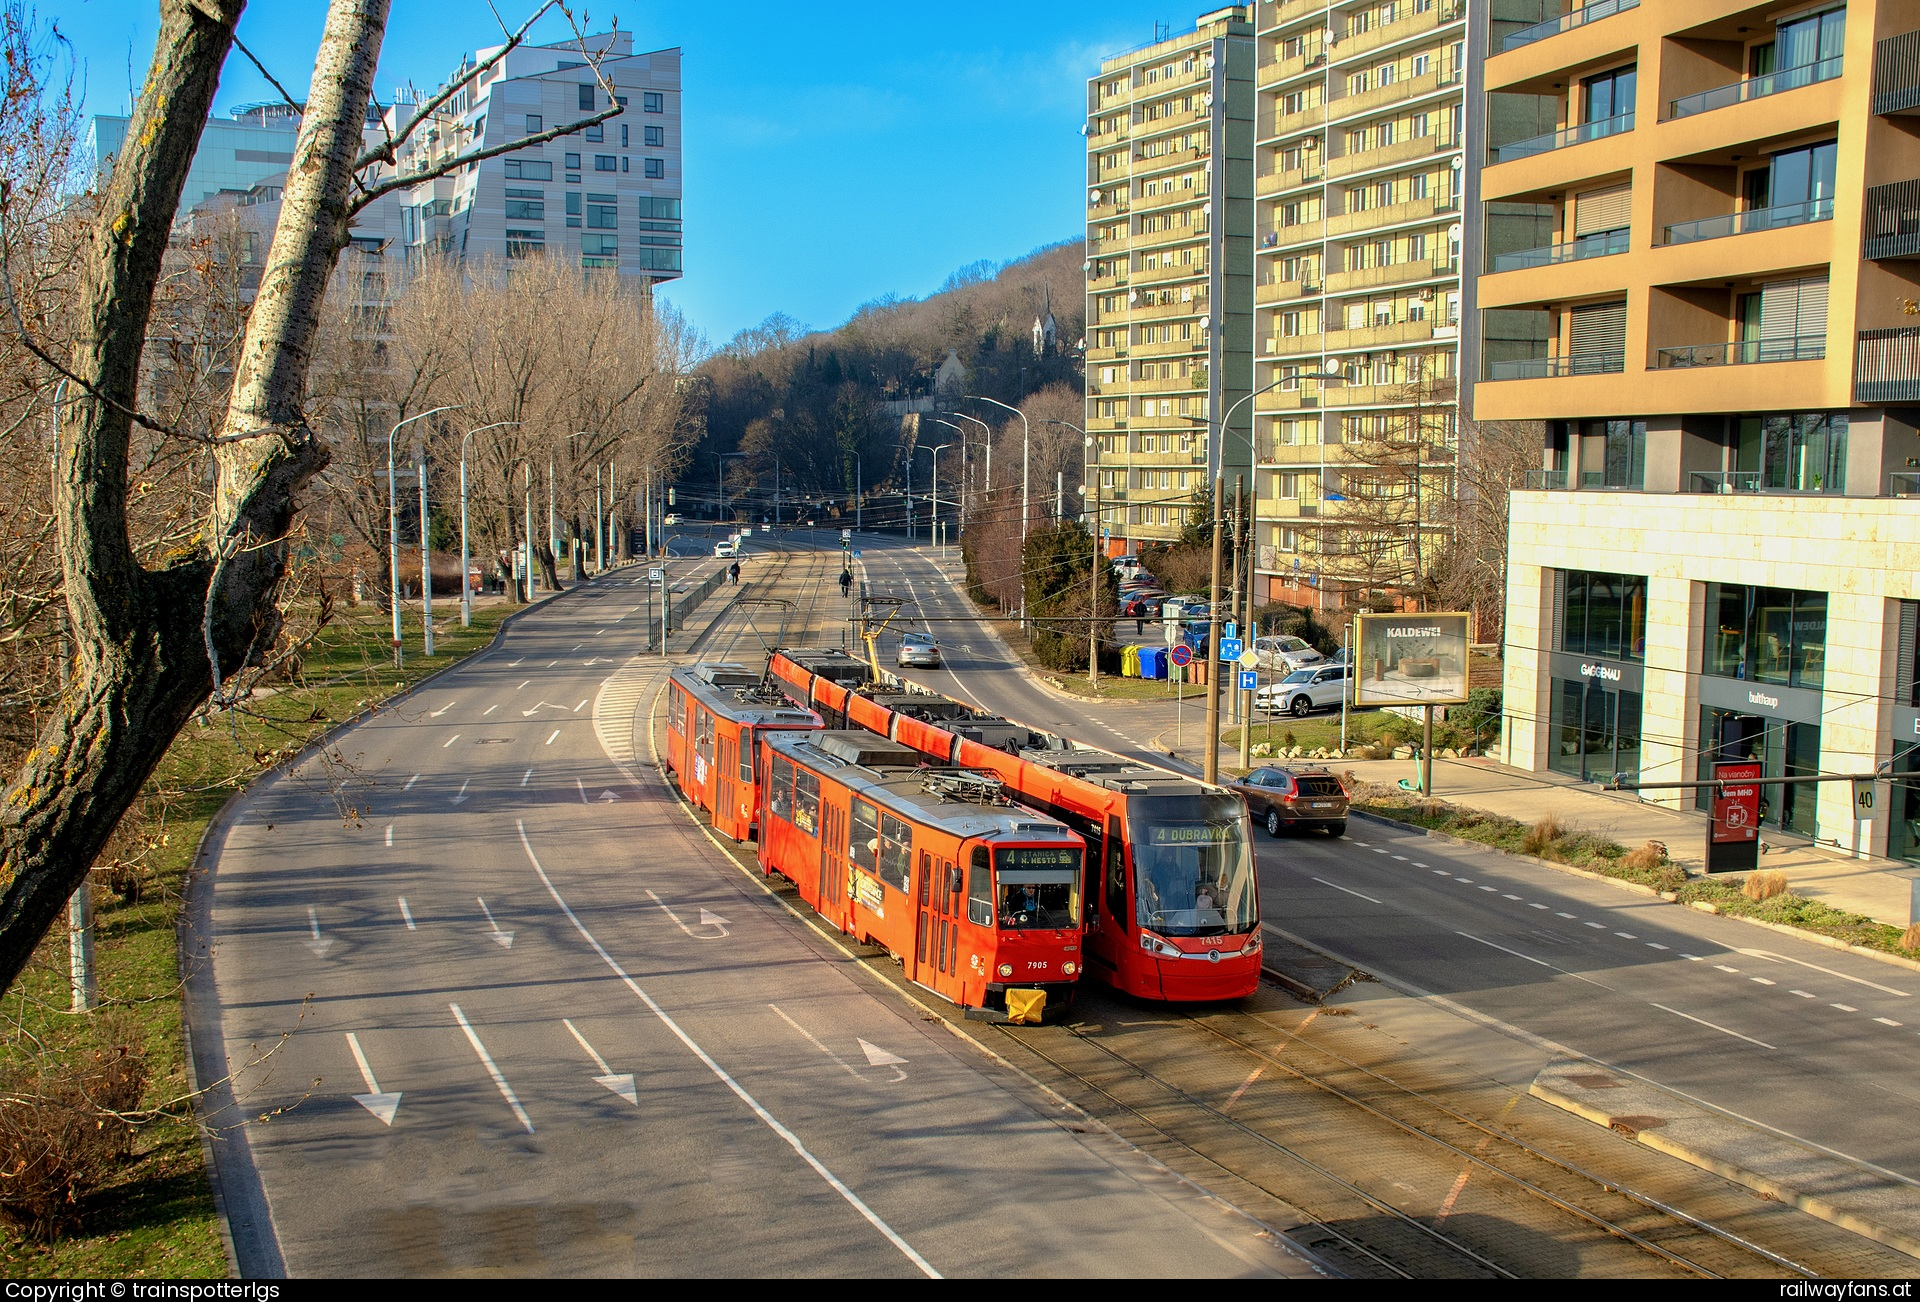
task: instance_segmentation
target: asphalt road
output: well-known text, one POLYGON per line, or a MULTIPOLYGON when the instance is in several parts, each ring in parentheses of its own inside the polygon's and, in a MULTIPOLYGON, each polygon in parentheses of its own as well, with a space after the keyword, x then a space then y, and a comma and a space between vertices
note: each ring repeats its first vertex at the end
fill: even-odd
POLYGON ((1236 1275, 1308 1273, 1257 1226, 1177 1180, 928 1019, 744 877, 679 811, 649 765, 616 766, 595 738, 594 701, 611 674, 639 650, 646 607, 636 568, 572 591, 518 620, 496 645, 344 735, 324 755, 262 782, 231 812, 217 850, 207 931, 214 963, 195 994, 194 1035, 203 1067, 225 1056, 236 1104, 212 1123, 234 1128, 217 1146, 243 1270, 301 1275, 1236 1275), (265 1208, 245 1215, 250 1189, 265 1208))
MULTIPOLYGON (((1355 821, 1345 841, 1308 834, 1276 841, 1256 832, 1264 921, 1416 992, 1440 997, 1539 1046, 1542 1040, 1637 1075, 1709 1105, 1913 1180, 1920 1180, 1920 1138, 1910 1121, 1920 1097, 1920 974, 1648 898, 1491 852, 1355 821)), ((973 613, 920 549, 871 544, 862 549, 870 587, 916 597, 946 646, 946 670, 911 674, 928 686, 1088 744, 1150 758, 1129 708, 1071 702, 1036 686, 979 622, 945 620, 973 613)))

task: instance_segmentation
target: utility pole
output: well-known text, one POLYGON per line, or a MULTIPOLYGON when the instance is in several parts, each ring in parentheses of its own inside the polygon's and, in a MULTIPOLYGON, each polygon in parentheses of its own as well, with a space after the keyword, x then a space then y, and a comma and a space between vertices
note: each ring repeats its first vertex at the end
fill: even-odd
POLYGON ((1221 600, 1223 535, 1222 504, 1224 493, 1224 474, 1216 474, 1213 487, 1212 518, 1212 558, 1209 615, 1210 626, 1207 677, 1208 686, 1206 748, 1203 760, 1203 780, 1210 784, 1218 781, 1218 752, 1220 725, 1219 649, 1222 629, 1218 608, 1221 600))
MULTIPOLYGON (((1227 550, 1227 559, 1231 569, 1228 579, 1228 611, 1238 630, 1240 618, 1240 566, 1239 537, 1245 477, 1237 474, 1235 484, 1235 501, 1228 515, 1230 544, 1227 550)), ((1234 722, 1244 724, 1241 707, 1241 695, 1237 688, 1237 663, 1233 668, 1236 674, 1235 685, 1230 698, 1230 716, 1234 722)), ((1244 646, 1252 639, 1243 639, 1244 646)))

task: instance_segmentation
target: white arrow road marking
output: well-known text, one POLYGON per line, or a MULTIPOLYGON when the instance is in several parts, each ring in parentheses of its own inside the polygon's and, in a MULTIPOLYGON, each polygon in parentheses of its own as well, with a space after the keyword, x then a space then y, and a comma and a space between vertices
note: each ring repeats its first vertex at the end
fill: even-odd
POLYGON ((517 667, 524 661, 525 657, 524 656, 509 663, 508 667, 517 667))
POLYGON ((906 1074, 901 1068, 906 1064, 907 1060, 889 1052, 863 1039, 856 1037, 871 1066, 877 1067, 884 1066, 892 1067, 895 1072, 895 1080, 906 1080, 906 1074))
POLYGON ((575 929, 609 969, 690 1052, 802 1160, 875 1229, 882 1234, 928 1278, 941 1278, 939 1271, 814 1155, 793 1131, 784 1125, 732 1076, 655 1001, 609 953, 581 921, 555 887, 533 851, 522 819, 517 821, 518 833, 535 872, 575 929))
POLYGON ((388 823, 385 829, 385 843, 387 847, 392 847, 394 842, 393 833, 393 823, 388 823))
POLYGON ((315 906, 308 906, 311 939, 306 942, 308 948, 319 957, 324 958, 335 942, 330 939, 323 939, 317 917, 317 912, 315 906))
POLYGON ((599 798, 602 803, 619 801, 620 797, 610 789, 604 789, 599 798))
POLYGON ((458 738, 461 735, 457 733, 451 736, 443 745, 443 749, 451 746, 458 738))
POLYGON ((502 1095, 529 1135, 536 1132, 534 1127, 512 1088, 498 1068, 457 1002, 450 1003, 449 1007, 458 1021, 468 1040, 502 1095))
POLYGON ((385 1125, 391 1127, 402 1095, 400 1091, 382 1092, 354 1032, 348 1032, 345 1036, 369 1093, 351 1096, 385 1125))
POLYGON ((491 938, 505 948, 510 949, 513 941, 514 933, 510 931, 503 931, 494 918, 483 897, 476 897, 489 923, 491 930, 491 938))
POLYGON ((690 927, 649 888, 646 893, 652 898, 656 905, 688 935, 697 939, 716 940, 729 935, 725 919, 703 908, 701 914, 700 928, 714 927, 718 929, 719 934, 714 936, 699 935, 695 928, 690 927))
POLYGON ((457 699, 449 702, 439 710, 430 712, 430 717, 438 718, 442 716, 450 710, 457 703, 457 699))
POLYGON ((470 777, 463 780, 462 786, 456 796, 452 798, 452 803, 458 804, 463 802, 467 799, 466 792, 468 786, 471 780, 470 777))
POLYGON ((530 717, 547 704, 542 700, 529 709, 522 711, 523 717, 530 717))
POLYGON ((403 786, 403 792, 409 790, 418 781, 420 774, 415 772, 403 786))
POLYGON ((612 663, 607 658, 594 657, 583 663, 583 667, 592 667, 599 663, 612 663))
POLYGON ((601 1072, 594 1078, 597 1083, 634 1105, 638 1104, 635 1076, 630 1073, 613 1073, 610 1066, 569 1019, 563 1019, 563 1023, 583 1049, 592 1059, 601 1072))
POLYGON ((865 1080, 854 1067, 841 1058, 822 1042, 809 1032, 777 1005, 769 1003, 768 1007, 778 1016, 856 1080, 865 1080))
POLYGON ((408 930, 416 932, 417 928, 406 897, 398 897, 399 908, 408 930))
POLYGON ((559 735, 561 730, 556 728, 550 735, 544 744, 550 746, 559 735))

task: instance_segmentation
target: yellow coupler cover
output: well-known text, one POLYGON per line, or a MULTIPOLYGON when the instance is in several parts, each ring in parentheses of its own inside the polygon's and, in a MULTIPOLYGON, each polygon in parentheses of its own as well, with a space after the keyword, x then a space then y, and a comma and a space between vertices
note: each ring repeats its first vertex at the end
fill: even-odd
POLYGON ((1009 989, 1004 992, 1009 1022, 1038 1025, 1042 1022, 1047 993, 1044 989, 1009 989))

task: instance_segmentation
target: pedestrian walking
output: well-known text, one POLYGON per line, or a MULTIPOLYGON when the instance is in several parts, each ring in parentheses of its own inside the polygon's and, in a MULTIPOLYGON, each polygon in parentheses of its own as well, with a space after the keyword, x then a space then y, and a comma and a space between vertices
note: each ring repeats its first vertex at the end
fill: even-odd
POLYGON ((850 569, 843 569, 839 579, 839 584, 844 598, 849 595, 853 579, 850 569))
POLYGON ((739 564, 736 560, 730 567, 730 575, 732 583, 736 585, 739 583, 741 570, 739 564))

